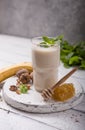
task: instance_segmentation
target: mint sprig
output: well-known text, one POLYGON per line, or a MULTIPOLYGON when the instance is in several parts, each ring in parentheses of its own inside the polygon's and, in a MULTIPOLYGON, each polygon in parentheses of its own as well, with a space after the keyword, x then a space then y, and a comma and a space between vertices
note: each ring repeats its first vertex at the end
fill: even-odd
POLYGON ((46 36, 43 36, 42 39, 43 40, 39 45, 42 47, 49 48, 47 47, 53 46, 58 43, 56 42, 60 40, 60 42, 63 38, 63 35, 61 35, 59 36, 54 38, 50 38, 46 36))
POLYGON ((18 87, 20 88, 20 92, 24 94, 28 92, 28 89, 26 85, 24 84, 22 84, 18 87))
POLYGON ((62 62, 63 62, 65 67, 67 68, 68 67, 77 66, 81 69, 85 70, 85 41, 81 41, 74 44, 69 43, 67 40, 62 40, 60 46, 61 46, 60 53, 60 58, 62 62))
POLYGON ((47 36, 43 36, 42 38, 44 42, 50 44, 50 45, 54 45, 55 43, 55 39, 46 37, 47 36))

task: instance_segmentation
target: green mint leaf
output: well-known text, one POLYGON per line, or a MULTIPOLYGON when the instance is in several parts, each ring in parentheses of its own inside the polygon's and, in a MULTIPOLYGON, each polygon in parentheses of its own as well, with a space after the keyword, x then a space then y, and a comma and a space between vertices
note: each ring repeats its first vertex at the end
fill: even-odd
POLYGON ((60 35, 56 37, 55 40, 55 41, 60 40, 62 41, 64 37, 63 35, 60 35))
POLYGON ((38 45, 41 47, 43 47, 48 48, 49 46, 46 42, 42 42, 38 45))
POLYGON ((24 94, 27 93, 28 90, 26 85, 24 84, 22 84, 18 87, 20 87, 20 92, 24 94))
POLYGON ((43 38, 43 41, 49 44, 54 44, 55 42, 53 38, 49 38, 45 36, 41 37, 43 38))
POLYGON ((69 65, 73 65, 71 64, 75 65, 80 64, 81 60, 82 59, 78 56, 74 56, 70 58, 69 61, 69 65))
POLYGON ((80 68, 85 69, 85 60, 81 61, 81 63, 80 68))

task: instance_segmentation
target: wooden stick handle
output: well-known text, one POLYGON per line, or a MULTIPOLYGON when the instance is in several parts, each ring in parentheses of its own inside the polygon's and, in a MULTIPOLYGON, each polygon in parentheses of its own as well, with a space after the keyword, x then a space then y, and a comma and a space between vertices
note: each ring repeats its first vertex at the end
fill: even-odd
POLYGON ((75 68, 71 70, 71 71, 58 81, 55 85, 51 87, 51 91, 52 90, 56 87, 57 87, 66 81, 77 69, 78 71, 78 67, 75 67, 75 68))

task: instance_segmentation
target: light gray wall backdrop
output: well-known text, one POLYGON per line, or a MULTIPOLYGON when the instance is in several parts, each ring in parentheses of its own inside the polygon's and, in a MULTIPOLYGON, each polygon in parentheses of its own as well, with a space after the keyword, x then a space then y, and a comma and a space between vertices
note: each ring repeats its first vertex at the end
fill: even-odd
POLYGON ((21 36, 29 38, 37 36, 46 35, 50 36, 54 36, 62 34, 64 34, 65 38, 71 42, 73 42, 81 40, 85 40, 85 1, 83 0, 0 0, 0 33, 3 34, 8 34, 12 35, 21 36))

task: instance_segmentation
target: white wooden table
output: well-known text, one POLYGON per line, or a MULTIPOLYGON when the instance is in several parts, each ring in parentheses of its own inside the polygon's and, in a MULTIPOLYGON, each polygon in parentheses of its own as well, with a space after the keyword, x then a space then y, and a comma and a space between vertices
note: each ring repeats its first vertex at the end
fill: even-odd
MULTIPOLYGON (((46 129, 53 130, 85 130, 85 94, 82 102, 75 107, 69 110, 64 111, 60 112, 53 113, 47 114, 36 114, 23 112, 15 109, 6 104, 3 99, 0 101, 0 130, 20 130, 18 129, 25 130, 44 130, 42 129, 48 130, 46 129)), ((10 65, 26 61, 28 62, 29 60, 31 63, 31 40, 27 39, 10 36, 2 35, 0 35, 0 69, 1 69, 10 65)), ((71 76, 71 77, 80 82, 84 89, 85 91, 85 71, 80 71, 80 70, 71 76)), ((65 69, 61 63, 59 70, 61 76, 65 75, 70 69, 65 69)))

